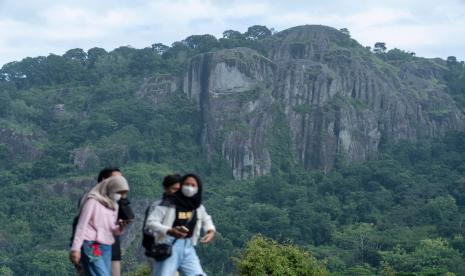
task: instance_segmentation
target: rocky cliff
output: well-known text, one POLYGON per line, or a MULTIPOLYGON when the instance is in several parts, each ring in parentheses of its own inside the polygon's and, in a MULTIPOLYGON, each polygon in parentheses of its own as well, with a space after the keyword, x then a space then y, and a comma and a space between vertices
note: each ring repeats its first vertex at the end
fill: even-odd
POLYGON ((329 27, 321 26, 300 26, 280 32, 263 42, 269 56, 264 56, 248 48, 229 49, 198 55, 189 61, 185 70, 183 90, 196 103, 202 115, 202 129, 201 140, 204 153, 207 159, 215 152, 220 152, 232 167, 234 178, 239 179, 266 174, 270 171, 273 157, 271 141, 273 126, 279 117, 284 116, 291 139, 293 158, 309 169, 317 168, 330 171, 339 157, 352 161, 374 158, 377 154, 381 138, 396 140, 439 136, 450 130, 463 128, 465 117, 446 92, 443 80, 444 67, 439 61, 417 58, 409 62, 391 63, 382 60, 347 35, 329 27))
POLYGON ((271 167, 270 151, 265 147, 267 132, 270 128, 273 114, 271 108, 274 100, 272 94, 276 66, 272 61, 248 48, 238 48, 204 54, 193 58, 188 65, 183 87, 190 98, 197 102, 202 115, 202 127, 201 141, 205 155, 209 159, 214 152, 220 152, 232 166, 234 178, 241 179, 249 176, 262 175, 268 173, 271 167))
POLYGON ((29 131, 25 131, 19 130, 12 126, 0 124, 0 151, 4 160, 11 163, 16 162, 27 161, 31 161, 39 159, 42 153, 38 145, 38 141, 44 138, 44 134, 40 132, 29 131))

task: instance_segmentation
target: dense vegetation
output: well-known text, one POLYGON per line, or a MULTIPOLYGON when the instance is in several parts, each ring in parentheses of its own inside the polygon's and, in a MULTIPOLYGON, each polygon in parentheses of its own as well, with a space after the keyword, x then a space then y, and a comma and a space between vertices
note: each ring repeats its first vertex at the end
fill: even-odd
MULTIPOLYGON (((278 123, 275 127, 276 139, 273 143, 273 166, 271 175, 235 182, 226 163, 219 158, 209 163, 202 159, 199 138, 198 113, 194 104, 188 101, 181 91, 176 91, 162 101, 155 104, 137 95, 141 85, 149 78, 162 74, 179 74, 188 58, 196 54, 217 49, 242 46, 253 48, 266 55, 265 41, 273 34, 264 26, 253 26, 245 33, 228 30, 220 40, 210 35, 191 36, 168 47, 159 43, 143 49, 121 47, 110 52, 100 48, 70 50, 62 56, 54 55, 26 59, 4 65, 0 71, 0 172, 2 200, 0 204, 0 275, 66 275, 73 271, 67 259, 67 248, 76 201, 89 181, 101 167, 108 165, 120 166, 131 184, 131 198, 136 202, 146 202, 161 196, 160 181, 165 173, 195 171, 206 179, 205 203, 218 226, 218 235, 213 245, 198 247, 202 262, 211 275, 221 275, 258 268, 248 265, 252 254, 262 246, 275 255, 284 255, 299 260, 297 269, 304 269, 314 261, 310 255, 324 261, 329 272, 335 275, 365 275, 398 273, 439 274, 448 272, 465 275, 465 143, 465 132, 450 133, 442 138, 413 142, 384 141, 379 159, 349 165, 342 160, 335 170, 327 174, 317 171, 306 171, 292 161, 288 136, 278 123), (291 247, 282 254, 282 248, 273 242, 257 239, 250 241, 247 251, 241 251, 256 233, 285 244, 290 241, 301 249, 291 247)), ((445 63, 447 70, 445 78, 449 92, 461 107, 465 109, 465 64, 451 57, 445 63)), ((377 53, 383 62, 414 62, 417 57, 399 50, 377 53)), ((135 270, 139 261, 135 259, 140 241, 136 239, 125 257, 125 270, 135 270)))
POLYGON ((324 267, 324 263, 320 263, 308 253, 291 244, 283 245, 277 244, 275 241, 259 236, 254 237, 248 242, 244 251, 244 256, 238 262, 238 271, 240 275, 249 276, 265 275, 288 276, 294 275, 309 276, 323 276, 328 274, 324 267))

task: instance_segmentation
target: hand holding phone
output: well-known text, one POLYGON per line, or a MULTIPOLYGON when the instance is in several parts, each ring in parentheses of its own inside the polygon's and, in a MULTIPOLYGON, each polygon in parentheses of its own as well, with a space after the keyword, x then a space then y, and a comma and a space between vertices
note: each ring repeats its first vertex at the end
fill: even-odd
POLYGON ((180 239, 178 238, 183 238, 188 234, 183 232, 178 228, 180 227, 174 227, 167 231, 167 234, 174 237, 180 239))
POLYGON ((176 229, 184 233, 189 233, 189 229, 185 226, 179 226, 175 227, 178 228, 176 229))
POLYGON ((119 219, 117 223, 121 229, 122 229, 128 225, 128 224, 132 223, 132 220, 125 220, 119 219))

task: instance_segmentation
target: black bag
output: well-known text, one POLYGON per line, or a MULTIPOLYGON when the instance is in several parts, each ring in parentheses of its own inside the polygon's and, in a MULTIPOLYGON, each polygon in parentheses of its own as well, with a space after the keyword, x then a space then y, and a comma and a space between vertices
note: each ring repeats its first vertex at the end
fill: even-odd
POLYGON ((118 219, 126 220, 130 220, 134 219, 135 216, 130 206, 130 202, 127 198, 123 198, 118 201, 119 208, 118 211, 118 219))
POLYGON ((157 244, 153 244, 150 251, 146 250, 146 255, 149 257, 153 258, 157 261, 162 261, 170 257, 172 253, 172 247, 176 240, 176 239, 170 244, 161 244, 163 243, 157 244))
MULTIPOLYGON (((155 239, 152 235, 146 234, 144 230, 146 223, 148 217, 152 206, 149 205, 146 210, 143 225, 143 234, 142 245, 145 249, 145 255, 148 257, 153 258, 157 261, 162 261, 170 257, 172 253, 172 247, 177 239, 174 239, 172 243, 170 244, 156 243, 155 239)), ((189 223, 196 214, 196 210, 194 210, 193 214, 187 223, 189 223)), ((159 205, 163 205, 163 201, 159 204, 159 205)))
POLYGON ((151 209, 151 205, 149 205, 146 210, 143 225, 143 234, 142 245, 145 249, 145 255, 158 261, 162 261, 170 257, 172 253, 172 245, 176 242, 176 238, 171 244, 157 244, 153 235, 146 234, 144 230, 146 223, 148 217, 151 209))

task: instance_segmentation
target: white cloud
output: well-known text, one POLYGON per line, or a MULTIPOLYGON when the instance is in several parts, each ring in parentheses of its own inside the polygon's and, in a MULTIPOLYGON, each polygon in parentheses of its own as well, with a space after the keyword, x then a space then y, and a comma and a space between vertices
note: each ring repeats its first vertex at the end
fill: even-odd
POLYGON ((369 27, 376 27, 401 21, 413 20, 413 15, 408 11, 399 10, 388 8, 383 8, 377 7, 372 9, 359 13, 353 15, 349 15, 346 19, 348 23, 352 26, 358 27, 362 26, 369 27))
POLYGON ((0 0, 0 64, 30 56, 46 55, 52 52, 60 55, 70 48, 80 48, 103 47, 109 50, 124 45, 131 45, 137 47, 145 47, 157 42, 168 44, 183 39, 189 35, 210 33, 220 38, 223 31, 229 29, 244 31, 251 25, 260 24, 280 30, 298 25, 309 24, 322 24, 337 28, 348 27, 354 38, 364 45, 372 45, 377 41, 385 41, 389 48, 396 47, 415 52, 420 56, 442 56, 455 55, 460 59, 465 60, 465 2, 458 0, 403 0, 379 1, 363 0, 355 1, 337 0, 333 1, 297 0, 292 1, 264 0, 251 1, 241 0, 124 0, 117 1, 105 0, 98 1, 84 0, 79 1, 37 0, 24 1, 0 0))

